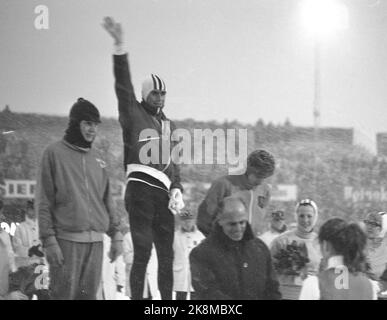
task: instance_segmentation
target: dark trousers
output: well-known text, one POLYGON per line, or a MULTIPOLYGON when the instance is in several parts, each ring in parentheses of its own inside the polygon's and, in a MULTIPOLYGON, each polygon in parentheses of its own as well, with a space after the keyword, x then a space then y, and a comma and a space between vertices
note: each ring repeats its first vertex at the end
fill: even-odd
POLYGON ((60 248, 64 258, 64 265, 57 267, 49 266, 50 288, 51 299, 56 300, 96 300, 96 294, 101 281, 103 250, 103 242, 81 243, 59 239, 57 239, 60 248))
POLYGON ((152 248, 152 244, 154 243, 157 255, 158 263, 158 285, 162 300, 172 300, 173 274, 173 250, 174 228, 174 215, 169 211, 168 207, 169 197, 168 192, 141 182, 130 181, 127 186, 125 198, 126 209, 129 215, 129 219, 134 251, 133 265, 131 270, 130 281, 132 300, 141 300, 143 296, 145 275, 152 248))

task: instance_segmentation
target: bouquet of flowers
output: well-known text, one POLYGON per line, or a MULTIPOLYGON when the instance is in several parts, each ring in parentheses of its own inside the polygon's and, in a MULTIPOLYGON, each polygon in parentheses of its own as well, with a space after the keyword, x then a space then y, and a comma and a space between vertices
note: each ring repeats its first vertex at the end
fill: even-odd
POLYGON ((309 261, 307 249, 305 243, 298 244, 295 240, 284 248, 281 249, 274 257, 274 266, 278 274, 297 276, 303 275, 301 274, 306 265, 309 261))

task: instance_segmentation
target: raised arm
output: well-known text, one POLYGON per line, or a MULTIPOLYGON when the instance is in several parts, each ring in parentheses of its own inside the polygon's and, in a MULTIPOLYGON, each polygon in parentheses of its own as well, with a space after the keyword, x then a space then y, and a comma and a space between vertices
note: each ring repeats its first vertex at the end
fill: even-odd
POLYGON ((109 17, 105 17, 102 25, 109 34, 110 34, 114 41, 115 52, 113 56, 116 95, 118 100, 119 120, 122 126, 128 125, 131 117, 130 113, 131 109, 135 107, 137 103, 131 79, 127 54, 123 49, 123 31, 120 23, 115 22, 113 18, 109 17))

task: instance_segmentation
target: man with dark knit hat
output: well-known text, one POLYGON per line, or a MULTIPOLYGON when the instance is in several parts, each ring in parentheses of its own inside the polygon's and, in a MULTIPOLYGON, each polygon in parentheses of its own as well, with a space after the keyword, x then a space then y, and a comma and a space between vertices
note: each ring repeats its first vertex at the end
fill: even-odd
POLYGON ((49 266, 50 287, 51 297, 55 300, 94 300, 100 283, 103 253, 103 237, 106 232, 111 238, 110 257, 113 262, 122 252, 122 235, 119 230, 120 220, 113 207, 108 175, 106 165, 92 145, 97 133, 97 127, 100 122, 99 110, 89 101, 79 98, 71 108, 69 123, 63 140, 54 143, 48 146, 43 153, 38 179, 36 198, 40 236, 49 266))
POLYGON ((275 160, 272 154, 265 150, 256 150, 248 155, 247 162, 247 167, 244 174, 236 175, 229 175, 221 177, 213 182, 205 198, 198 208, 198 228, 206 237, 210 232, 213 225, 218 207, 223 199, 228 196, 235 195, 243 199, 248 209, 248 221, 251 225, 254 235, 258 236, 265 230, 265 209, 269 203, 271 196, 271 186, 265 182, 265 179, 273 175, 275 168, 275 160))
POLYGON ((158 285, 162 300, 172 300, 173 272, 174 214, 178 213, 184 206, 179 169, 176 159, 172 157, 171 152, 176 144, 172 136, 175 126, 164 114, 164 106, 166 95, 166 84, 159 75, 151 74, 142 84, 142 102, 137 102, 130 74, 127 54, 123 49, 123 39, 121 25, 108 16, 104 21, 104 27, 114 40, 115 52, 113 58, 114 64, 115 88, 118 101, 119 119, 123 131, 124 151, 124 165, 126 173, 127 183, 125 198, 126 209, 129 215, 130 225, 134 250, 134 259, 130 279, 132 300, 139 300, 143 298, 145 273, 150 256, 153 242, 156 249, 158 260, 158 285))

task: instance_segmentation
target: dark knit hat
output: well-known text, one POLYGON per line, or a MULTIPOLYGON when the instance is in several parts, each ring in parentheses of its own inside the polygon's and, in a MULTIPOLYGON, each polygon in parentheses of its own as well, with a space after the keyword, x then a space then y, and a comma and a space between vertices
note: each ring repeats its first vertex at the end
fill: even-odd
POLYGON ((70 120, 72 120, 77 122, 86 121, 91 121, 95 122, 100 123, 100 114, 97 108, 90 102, 89 101, 82 98, 78 98, 77 102, 74 103, 70 111, 70 116, 69 114, 70 120))

